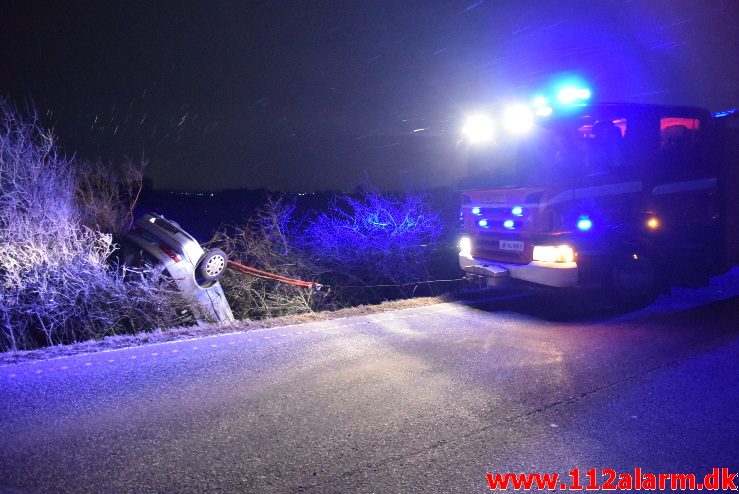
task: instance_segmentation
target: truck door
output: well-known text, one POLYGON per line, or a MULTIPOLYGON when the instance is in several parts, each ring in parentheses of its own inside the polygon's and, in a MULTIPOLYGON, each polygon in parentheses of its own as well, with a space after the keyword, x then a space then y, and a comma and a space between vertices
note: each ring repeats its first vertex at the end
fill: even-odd
POLYGON ((704 282, 714 269, 723 248, 722 243, 717 163, 712 159, 711 139, 709 133, 713 130, 708 119, 700 118, 696 115, 665 115, 659 119, 660 139, 660 153, 651 188, 651 199, 645 220, 647 229, 659 244, 660 254, 668 257, 676 284, 694 285, 704 282))

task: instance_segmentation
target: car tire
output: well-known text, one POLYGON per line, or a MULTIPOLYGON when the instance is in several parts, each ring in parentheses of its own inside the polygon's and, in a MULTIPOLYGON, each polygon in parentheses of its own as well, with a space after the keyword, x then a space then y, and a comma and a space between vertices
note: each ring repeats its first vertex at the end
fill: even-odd
POLYGON ((226 271, 228 260, 227 256, 221 249, 213 249, 202 256, 198 262, 196 268, 198 276, 205 282, 212 282, 217 280, 226 271))

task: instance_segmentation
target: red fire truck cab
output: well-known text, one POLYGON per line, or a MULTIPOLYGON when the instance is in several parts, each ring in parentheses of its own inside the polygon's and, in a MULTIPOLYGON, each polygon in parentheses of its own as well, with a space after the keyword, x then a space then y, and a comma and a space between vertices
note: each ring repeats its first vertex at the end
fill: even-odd
POLYGON ((737 114, 729 112, 719 117, 699 108, 629 104, 602 104, 577 107, 538 121, 527 134, 508 138, 470 157, 470 168, 462 196, 463 236, 460 243, 459 266, 473 277, 484 277, 489 286, 512 282, 559 288, 607 288, 619 302, 645 303, 672 285, 697 285, 736 264, 739 259, 739 164, 737 157, 737 114))

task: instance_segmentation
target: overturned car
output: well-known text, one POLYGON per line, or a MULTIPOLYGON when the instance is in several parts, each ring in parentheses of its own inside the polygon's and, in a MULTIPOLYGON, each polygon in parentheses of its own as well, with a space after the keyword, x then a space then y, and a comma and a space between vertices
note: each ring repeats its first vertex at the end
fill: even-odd
POLYGON ((190 315, 199 323, 208 322, 231 323, 234 319, 231 309, 218 280, 227 267, 228 260, 226 254, 218 249, 205 251, 193 237, 183 230, 179 224, 154 213, 147 213, 136 220, 132 229, 118 240, 120 248, 118 255, 120 261, 124 266, 137 268, 148 267, 160 271, 163 276, 171 277, 177 287, 191 303, 194 313, 190 315))

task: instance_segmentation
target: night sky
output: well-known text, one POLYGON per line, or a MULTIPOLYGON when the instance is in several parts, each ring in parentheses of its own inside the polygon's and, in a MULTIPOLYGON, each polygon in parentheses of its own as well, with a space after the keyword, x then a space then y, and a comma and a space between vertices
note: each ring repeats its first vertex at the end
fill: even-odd
POLYGON ((210 1, 84 1, 1 1, 0 6, 0 94, 18 103, 32 102, 68 153, 115 162, 127 156, 148 158, 147 174, 157 188, 211 190, 242 187, 292 191, 350 189, 367 178, 381 188, 423 187, 449 184, 463 172, 457 135, 466 113, 480 106, 525 98, 567 72, 590 80, 596 100, 697 105, 716 111, 739 105, 739 0, 532 1, 482 0, 210 1))

